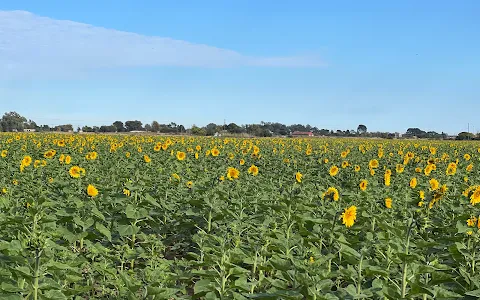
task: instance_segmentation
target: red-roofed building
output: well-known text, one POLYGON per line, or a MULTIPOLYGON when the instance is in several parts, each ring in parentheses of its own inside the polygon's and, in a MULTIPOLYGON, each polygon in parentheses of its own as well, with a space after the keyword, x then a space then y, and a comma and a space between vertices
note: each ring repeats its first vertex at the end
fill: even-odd
POLYGON ((294 137, 312 137, 314 136, 313 132, 305 132, 299 131, 295 131, 291 134, 293 138, 294 137))

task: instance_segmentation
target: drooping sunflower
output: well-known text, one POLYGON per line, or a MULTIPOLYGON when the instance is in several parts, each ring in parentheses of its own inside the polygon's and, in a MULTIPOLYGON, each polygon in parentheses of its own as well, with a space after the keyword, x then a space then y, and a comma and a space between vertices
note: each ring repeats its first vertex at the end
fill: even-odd
POLYGON ((364 180, 361 181, 359 185, 360 189, 363 191, 365 191, 367 189, 368 181, 364 179, 364 180))
POLYGON ((303 182, 302 181, 303 174, 299 172, 296 172, 295 177, 296 181, 299 183, 303 182))
POLYGON ((145 163, 150 163, 151 162, 151 158, 147 155, 146 154, 143 156, 145 163))
POLYGON ((7 150, 2 150, 0 154, 1 157, 4 158, 7 156, 8 152, 7 150))
POLYGON ((359 172, 361 168, 359 165, 355 165, 354 170, 355 172, 359 172))
POLYGON ((392 207, 392 199, 390 198, 386 198, 385 200, 385 204, 386 208, 391 209, 392 207))
POLYGON ((356 220, 356 215, 357 207, 353 205, 346 209, 344 211, 341 216, 342 221, 343 223, 347 228, 353 226, 356 220))
POLYGON ((414 176, 410 181, 409 185, 413 190, 417 185, 417 180, 414 176))

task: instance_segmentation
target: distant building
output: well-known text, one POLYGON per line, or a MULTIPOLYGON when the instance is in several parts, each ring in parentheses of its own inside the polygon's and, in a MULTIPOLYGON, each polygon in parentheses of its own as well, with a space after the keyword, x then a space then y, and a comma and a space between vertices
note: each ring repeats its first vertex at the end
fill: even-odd
POLYGON ((36 132, 36 129, 25 129, 22 131, 27 132, 36 132))
POLYGON ((314 136, 313 132, 309 131, 310 132, 295 131, 291 134, 293 138, 294 137, 312 137, 314 136))

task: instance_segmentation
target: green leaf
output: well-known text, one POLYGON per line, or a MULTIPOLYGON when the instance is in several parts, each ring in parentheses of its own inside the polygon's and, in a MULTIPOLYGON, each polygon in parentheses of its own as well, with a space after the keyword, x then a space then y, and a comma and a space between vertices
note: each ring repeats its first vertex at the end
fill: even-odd
POLYGON ((20 292, 24 290, 22 289, 17 286, 12 285, 12 284, 4 282, 2 282, 0 288, 2 290, 6 292, 13 293, 20 292))
POLYGON ((53 300, 66 300, 67 298, 61 291, 57 290, 48 290, 50 291, 46 291, 43 295, 43 298, 53 300))
POLYGON ((197 281, 194 286, 194 294, 198 294, 212 291, 214 289, 212 285, 210 280, 206 279, 202 279, 198 281, 197 281))
POLYGON ((475 290, 464 293, 467 295, 480 298, 480 289, 475 290))
POLYGON ((107 237, 108 241, 112 242, 111 232, 102 224, 101 223, 97 222, 95 228, 102 234, 107 237))
POLYGON ((136 217, 136 209, 133 205, 129 204, 128 204, 125 210, 125 214, 127 217, 127 218, 131 219, 135 219, 136 217))
POLYGON ((104 221, 105 221, 105 216, 99 211, 97 207, 94 206, 92 209, 92 213, 99 218, 104 221))

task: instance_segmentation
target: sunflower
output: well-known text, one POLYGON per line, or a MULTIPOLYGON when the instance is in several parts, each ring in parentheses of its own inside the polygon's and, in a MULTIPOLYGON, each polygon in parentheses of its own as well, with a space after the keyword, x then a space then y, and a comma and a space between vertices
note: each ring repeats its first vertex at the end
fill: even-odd
POLYGON ((386 208, 391 209, 392 207, 392 199, 390 198, 386 198, 385 200, 385 204, 386 208))
POLYGON ((65 160, 64 161, 66 165, 67 163, 67 165, 71 163, 71 156, 67 155, 65 158, 65 160))
POLYGON ((410 181, 409 185, 413 190, 417 185, 417 180, 414 176, 410 181))
POLYGON ((322 198, 323 200, 326 197, 333 199, 334 201, 338 201, 339 199, 339 194, 338 190, 334 187, 329 187, 326 192, 323 193, 322 198))
POLYGON ((355 206, 350 206, 349 208, 345 209, 341 216, 342 221, 343 223, 347 228, 353 226, 354 223, 356 219, 356 213, 357 207, 355 206))
POLYGON ((450 163, 447 168, 446 171, 446 175, 449 176, 455 175, 455 174, 457 170, 457 165, 454 163, 450 163))
POLYGON ((154 147, 154 151, 157 152, 159 152, 161 150, 162 146, 162 145, 157 143, 154 147))
POLYGON ((26 167, 30 165, 32 162, 32 157, 27 155, 26 157, 25 155, 21 163, 23 165, 26 167))
POLYGON ((474 204, 480 203, 480 186, 478 186, 470 197, 470 201, 471 205, 476 205, 474 204))
POLYGON ((468 153, 464 155, 464 159, 467 161, 469 161, 471 158, 470 153, 469 155, 468 153))
POLYGON ((230 166, 227 170, 227 177, 229 180, 238 179, 239 177, 240 171, 235 168, 231 167, 230 166))
POLYGON ((188 181, 186 184, 187 187, 191 189, 193 186, 193 182, 192 181, 188 181))
POLYGON ((469 218, 467 221, 467 226, 472 227, 476 226, 477 224, 477 218, 473 216, 474 217, 469 218))
POLYGON ((473 164, 469 164, 466 168, 466 170, 467 172, 471 172, 473 169, 473 164))
POLYGON ((49 150, 45 152, 44 155, 45 158, 50 159, 54 157, 56 153, 56 151, 54 150, 49 150))
POLYGON ((360 167, 359 165, 355 165, 354 170, 355 172, 359 172, 361 168, 360 167))
POLYGON ((196 151, 201 151, 202 147, 199 145, 198 145, 195 147, 196 151))
POLYGON ((379 163, 377 159, 373 159, 369 161, 369 165, 368 165, 370 169, 378 168, 379 164, 379 163))
POLYGON ((183 161, 186 157, 186 153, 181 151, 177 151, 176 156, 179 161, 183 161))
POLYGON ((384 176, 384 182, 385 186, 390 186, 391 184, 391 177, 390 173, 388 173, 386 172, 384 176))
POLYGON ((215 148, 210 151, 211 155, 215 157, 219 156, 220 152, 217 148, 215 148))
POLYGON ((171 177, 175 180, 178 181, 180 181, 180 176, 178 174, 174 173, 173 173, 171 177))
POLYGON ((244 159, 240 159, 239 163, 240 165, 244 165, 245 164, 245 160, 244 159))
POLYGON ((126 158, 128 158, 132 155, 131 154, 130 152, 126 152, 125 154, 126 158))
POLYGON ((345 169, 345 167, 346 169, 349 165, 348 161, 343 161, 341 167, 345 169))
POLYGON ((422 200, 426 199, 425 198, 425 193, 422 189, 420 192, 419 190, 419 198, 422 200))
POLYGON ((330 168, 329 173, 331 177, 332 175, 332 177, 337 175, 339 171, 339 168, 335 165, 334 165, 330 168))
POLYGON ((35 160, 34 163, 34 168, 38 168, 40 166, 41 162, 40 160, 35 160))
POLYGON ((7 150, 2 150, 0 154, 1 157, 4 158, 7 156, 8 152, 7 150))
POLYGON ((78 166, 73 166, 69 169, 69 173, 72 178, 79 178, 81 175, 81 168, 78 166))
POLYGON ((421 173, 422 171, 423 170, 419 167, 416 167, 415 170, 416 173, 421 173))
POLYGON ((368 183, 368 181, 364 179, 364 180, 361 181, 359 185, 360 189, 363 191, 365 191, 367 187, 368 183))
POLYGON ((253 175, 253 176, 257 176, 259 172, 259 170, 257 166, 253 165, 252 164, 250 168, 249 166, 248 173, 249 173, 253 175))
POLYGON ((90 184, 89 184, 87 188, 87 195, 91 197, 96 197, 98 195, 98 191, 96 187, 94 185, 90 184))
POLYGON ((439 188, 439 184, 438 180, 437 180, 433 178, 431 180, 430 178, 430 182, 429 180, 431 190, 434 191, 438 189, 439 188))
POLYGON ((404 170, 405 166, 402 164, 397 164, 396 167, 396 173, 400 173, 399 174, 404 172, 404 170))
POLYGON ((296 181, 299 183, 303 182, 302 181, 303 174, 299 172, 296 172, 295 177, 296 181))
POLYGON ((151 158, 147 155, 146 154, 143 156, 145 163, 150 163, 151 162, 151 158))
POLYGON ((127 189, 123 189, 123 194, 128 197, 131 196, 131 191, 127 189))

